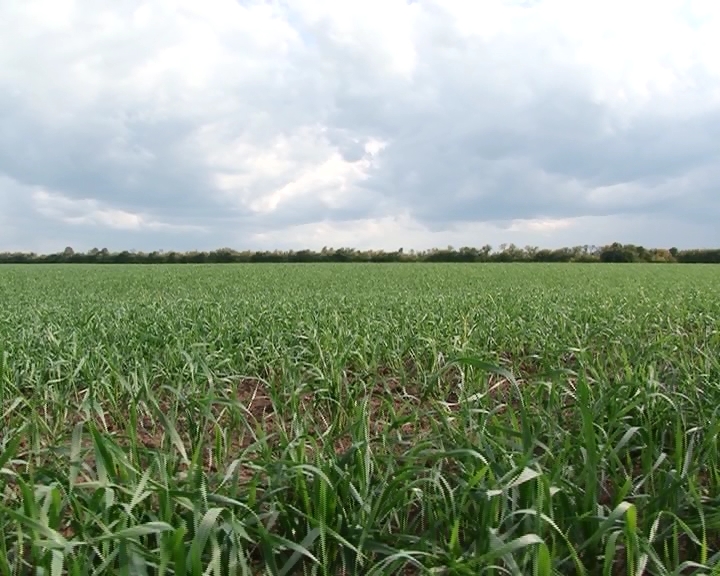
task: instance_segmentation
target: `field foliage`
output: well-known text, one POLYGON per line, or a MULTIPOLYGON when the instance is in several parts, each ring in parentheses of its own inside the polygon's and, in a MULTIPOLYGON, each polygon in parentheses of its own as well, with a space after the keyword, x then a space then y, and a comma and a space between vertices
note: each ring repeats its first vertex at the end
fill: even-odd
POLYGON ((0 273, 0 574, 312 574, 323 575, 438 574, 475 576, 481 574, 717 574, 720 545, 720 327, 720 268, 696 266, 495 264, 256 265, 2 267, 0 273))

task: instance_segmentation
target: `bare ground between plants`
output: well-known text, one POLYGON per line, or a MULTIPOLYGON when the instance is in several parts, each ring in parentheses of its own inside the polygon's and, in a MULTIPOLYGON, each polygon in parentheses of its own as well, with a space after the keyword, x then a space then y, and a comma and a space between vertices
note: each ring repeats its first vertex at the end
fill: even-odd
MULTIPOLYGON (((357 431, 350 428, 357 413, 351 414, 352 406, 346 410, 347 429, 338 429, 333 422, 342 409, 324 392, 306 388, 292 399, 289 394, 274 400, 270 384, 262 378, 245 377, 237 380, 234 385, 201 412, 196 406, 193 414, 179 409, 173 418, 175 399, 160 396, 156 399, 158 407, 176 429, 188 455, 193 453, 191 428, 202 421, 204 428, 201 434, 207 444, 202 464, 209 473, 218 472, 234 460, 265 444, 272 449, 283 433, 291 437, 293 420, 301 419, 307 439, 314 440, 307 446, 310 452, 327 450, 329 442, 335 454, 340 455, 349 448, 357 431), (210 453, 214 436, 220 432, 225 454, 219 455, 210 453)), ((344 389, 359 391, 357 398, 344 398, 346 402, 365 404, 363 423, 367 426, 366 435, 371 439, 394 437, 398 441, 398 450, 404 442, 418 442, 432 434, 435 416, 441 418, 460 411, 460 371, 455 368, 447 371, 440 380, 434 382, 433 390, 417 379, 418 370, 411 359, 405 359, 403 375, 396 375, 388 366, 381 366, 372 377, 360 376, 350 368, 344 372, 344 389)), ((47 430, 53 430, 52 436, 37 430, 34 439, 23 437, 14 460, 28 462, 41 451, 68 453, 75 425, 83 424, 82 450, 86 467, 95 468, 89 424, 111 438, 124 450, 135 448, 149 456, 156 452, 176 450, 165 424, 144 401, 135 407, 135 418, 130 418, 129 413, 111 405, 98 404, 99 413, 64 408, 62 422, 53 421, 50 406, 47 430)), ((487 392, 488 399, 501 404, 509 395, 509 384, 499 377, 489 376, 487 392)))

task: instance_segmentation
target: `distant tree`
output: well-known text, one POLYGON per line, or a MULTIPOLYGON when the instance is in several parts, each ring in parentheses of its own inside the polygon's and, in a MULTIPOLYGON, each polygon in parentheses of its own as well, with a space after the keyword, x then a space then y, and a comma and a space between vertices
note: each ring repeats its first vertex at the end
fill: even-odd
POLYGON ((100 250, 94 248, 85 253, 75 251, 69 246, 62 252, 44 255, 32 253, 0 253, 0 263, 32 264, 41 263, 76 263, 177 264, 197 263, 304 262, 556 262, 643 262, 664 263, 668 262, 687 263, 720 263, 720 249, 697 249, 687 250, 652 248, 618 242, 601 247, 582 245, 551 250, 528 246, 520 248, 513 244, 502 244, 499 251, 494 252, 489 243, 479 248, 464 246, 458 249, 451 246, 421 251, 399 249, 394 251, 359 250, 347 247, 338 248, 324 247, 320 252, 312 250, 288 251, 237 251, 230 248, 223 248, 210 252, 134 251, 110 252, 106 247, 100 250))
POLYGON ((634 262, 638 260, 636 252, 633 246, 630 245, 626 246, 616 242, 609 246, 604 247, 600 252, 600 259, 602 262, 615 263, 625 263, 634 262))

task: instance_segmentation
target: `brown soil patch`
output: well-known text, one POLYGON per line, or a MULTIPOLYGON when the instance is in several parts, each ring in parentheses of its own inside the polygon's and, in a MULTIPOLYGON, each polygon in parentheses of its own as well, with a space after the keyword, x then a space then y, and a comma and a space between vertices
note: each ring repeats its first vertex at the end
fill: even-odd
MULTIPOLYGON (((336 430, 325 436, 332 419, 325 417, 326 410, 343 410, 341 406, 325 401, 309 389, 292 398, 288 395, 275 400, 281 405, 274 405, 267 380, 247 377, 236 382, 231 390, 226 390, 227 396, 210 405, 205 430, 193 432, 203 434, 208 441, 203 460, 207 472, 212 474, 224 471, 231 461, 237 459, 257 441, 256 433, 267 437, 289 430, 292 418, 307 418, 308 433, 317 439, 319 450, 329 441, 333 452, 338 455, 345 453, 352 445, 352 436, 348 431, 336 430), (228 457, 212 453, 214 439, 218 430, 222 436, 222 446, 228 457), (298 412, 289 413, 295 404, 298 412)), ((434 419, 461 410, 460 386, 463 381, 463 371, 457 366, 447 367, 436 381, 420 382, 418 375, 422 372, 416 360, 408 355, 403 361, 400 375, 389 365, 380 366, 370 374, 348 368, 345 372, 347 388, 361 391, 355 402, 367 402, 367 417, 368 433, 373 441, 383 440, 383 444, 401 452, 429 435, 435 426, 434 419)), ((161 421, 147 406, 137 406, 137 419, 133 430, 129 430, 130 418, 114 406, 100 414, 80 410, 68 410, 60 437, 46 438, 45 446, 69 448, 73 428, 78 423, 92 421, 98 430, 109 434, 124 451, 131 446, 131 436, 136 438, 141 461, 160 450, 175 450, 161 421)), ((172 418, 189 457, 192 453, 190 438, 193 422, 189 413, 182 411, 172 418)), ((85 467, 95 468, 91 439, 86 426, 83 432, 81 478, 85 467)), ((158 398, 159 409, 168 416, 174 413, 177 399, 160 394, 158 398)), ((35 451, 25 439, 18 450, 17 459, 27 458, 35 451)), ((509 388, 499 379, 491 383, 491 394, 499 395, 509 388)), ((254 470, 244 468, 238 472, 241 478, 248 479, 256 475, 254 470)), ((270 449, 277 445, 277 438, 267 440, 270 449)), ((134 462, 141 469, 150 462, 134 462)), ((265 372, 271 376, 274 372, 269 368, 265 372)), ((125 452, 132 460, 136 457, 125 452)))

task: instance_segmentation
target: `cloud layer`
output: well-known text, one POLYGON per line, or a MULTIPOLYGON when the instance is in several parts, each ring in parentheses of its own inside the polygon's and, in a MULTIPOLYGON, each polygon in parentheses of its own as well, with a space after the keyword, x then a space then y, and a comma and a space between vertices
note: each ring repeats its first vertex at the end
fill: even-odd
POLYGON ((315 248, 323 245, 392 248, 512 242, 548 246, 625 241, 664 246, 720 246, 720 68, 720 4, 712 0, 680 1, 466 0, 274 0, 169 0, 114 2, 107 0, 11 0, 0 4, 0 249, 50 251, 106 246, 110 249, 315 248))

